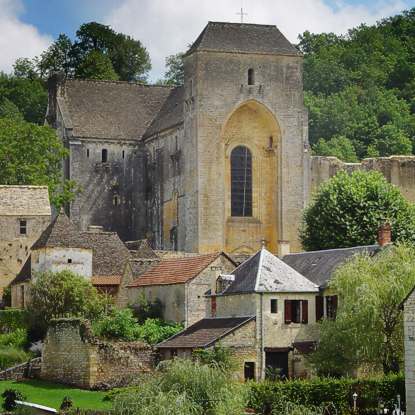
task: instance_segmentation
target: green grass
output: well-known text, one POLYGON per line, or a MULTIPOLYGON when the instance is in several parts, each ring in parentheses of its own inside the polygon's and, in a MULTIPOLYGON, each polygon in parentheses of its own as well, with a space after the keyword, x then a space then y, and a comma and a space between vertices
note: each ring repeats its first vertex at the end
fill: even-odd
POLYGON ((91 391, 74 388, 68 386, 39 380, 27 380, 25 381, 0 381, 0 395, 7 389, 15 389, 21 392, 25 397, 27 401, 34 403, 51 407, 58 409, 64 397, 68 396, 72 398, 74 406, 82 409, 105 410, 111 408, 111 402, 103 401, 103 397, 105 396, 105 392, 91 391))

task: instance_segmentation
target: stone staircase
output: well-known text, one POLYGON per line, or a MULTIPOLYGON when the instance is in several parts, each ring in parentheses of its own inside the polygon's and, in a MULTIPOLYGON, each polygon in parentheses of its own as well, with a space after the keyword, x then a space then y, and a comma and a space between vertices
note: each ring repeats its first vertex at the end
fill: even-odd
POLYGON ((26 362, 13 366, 2 371, 0 371, 0 380, 21 380, 27 378, 32 378, 37 377, 40 371, 41 367, 41 357, 37 357, 30 360, 26 362))

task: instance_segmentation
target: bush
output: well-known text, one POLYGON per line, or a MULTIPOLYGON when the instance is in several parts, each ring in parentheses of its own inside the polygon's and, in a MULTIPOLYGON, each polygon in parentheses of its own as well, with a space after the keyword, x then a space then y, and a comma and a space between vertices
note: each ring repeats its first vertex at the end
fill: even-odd
POLYGON ((152 302, 147 300, 144 294, 145 293, 141 293, 137 300, 137 302, 129 306, 133 312, 134 316, 140 324, 144 323, 148 319, 162 319, 162 302, 158 299, 152 302))
POLYGON ((22 363, 30 359, 31 355, 27 353, 23 350, 15 347, 0 346, 0 370, 3 370, 7 368, 11 367, 17 364, 22 363))
POLYGON ((201 414, 230 415, 240 415, 244 410, 247 398, 245 385, 230 380, 227 374, 213 367, 189 360, 175 359, 161 364, 153 375, 143 379, 137 387, 121 390, 111 394, 114 404, 114 413, 126 415, 169 414, 197 415, 201 414))
POLYGON ((405 393, 405 383, 403 375, 391 375, 380 378, 356 380, 352 379, 338 379, 326 378, 307 380, 294 380, 283 382, 274 382, 266 381, 258 383, 251 383, 249 393, 249 406, 263 414, 271 414, 274 408, 284 408, 287 403, 322 408, 322 406, 333 405, 339 413, 348 412, 352 407, 352 396, 355 391, 358 395, 358 408, 360 414, 371 414, 376 412, 381 397, 386 407, 392 409, 398 394, 404 399, 405 393))
POLYGON ((226 371, 230 371, 235 368, 235 361, 233 358, 232 350, 227 347, 223 347, 220 343, 212 348, 204 349, 198 349, 193 352, 193 355, 200 363, 219 368, 221 370, 226 371))
POLYGON ((23 395, 19 391, 12 389, 7 389, 1 395, 4 399, 2 406, 5 411, 12 411, 17 408, 15 407, 17 406, 15 402, 17 400, 23 400, 25 399, 23 395))
POLYGON ((60 406, 60 410, 65 412, 69 410, 73 407, 73 401, 71 397, 65 396, 62 401, 61 405, 60 406))
POLYGON ((28 324, 27 314, 26 310, 9 308, 4 310, 0 310, 0 333, 7 333, 23 328, 23 329, 27 328, 28 324))
POLYGON ((131 341, 139 339, 138 329, 138 325, 130 309, 125 309, 121 310, 114 310, 107 316, 93 324, 93 331, 95 335, 109 339, 131 341))
POLYGON ((173 323, 165 322, 161 320, 157 319, 148 319, 141 325, 137 328, 138 338, 146 342, 151 345, 156 344, 174 335, 183 330, 183 325, 177 323, 173 323))
POLYGON ((20 328, 12 332, 4 334, 0 334, 0 347, 3 346, 13 346, 19 348, 26 346, 27 342, 27 330, 22 328, 20 328))

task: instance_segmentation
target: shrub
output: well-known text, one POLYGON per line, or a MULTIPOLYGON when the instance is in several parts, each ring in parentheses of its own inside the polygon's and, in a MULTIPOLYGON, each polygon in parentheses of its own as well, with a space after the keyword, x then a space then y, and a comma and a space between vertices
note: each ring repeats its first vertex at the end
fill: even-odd
POLYGON ((165 322, 161 320, 157 319, 147 319, 143 324, 138 327, 138 338, 146 342, 151 345, 156 344, 174 335, 183 330, 183 325, 177 323, 173 323, 165 322))
POLYGON ((136 340, 139 338, 138 331, 138 325, 130 309, 125 309, 121 310, 114 310, 108 315, 93 324, 93 331, 95 335, 109 339, 123 340, 130 341, 136 340))
POLYGON ((203 364, 206 364, 211 366, 216 367, 224 371, 230 371, 235 368, 235 361, 233 357, 231 348, 223 347, 220 343, 212 348, 206 349, 199 349, 194 351, 193 354, 194 357, 203 364))
POLYGON ((60 406, 60 410, 62 411, 66 411, 70 410, 73 406, 73 401, 71 397, 65 396, 62 401, 61 405, 60 406))
POLYGON ((326 378, 307 380, 294 380, 283 382, 273 382, 267 381, 250 384, 249 397, 249 406, 263 414, 270 414, 273 408, 284 408, 287 402, 299 405, 304 405, 310 408, 332 405, 341 413, 348 412, 352 406, 352 396, 355 391, 358 395, 358 404, 359 412, 363 414, 376 413, 380 397, 388 408, 393 409, 393 405, 396 401, 396 397, 399 393, 403 399, 405 395, 405 384, 403 375, 391 375, 380 378, 356 380, 352 379, 338 379, 326 378))
POLYGON ((0 334, 0 347, 3 346, 13 346, 19 348, 20 348, 24 347, 27 343, 27 330, 22 328, 20 328, 12 332, 4 334, 0 334))
POLYGON ((3 333, 7 333, 17 330, 15 329, 27 328, 28 324, 27 315, 27 310, 9 308, 4 310, 0 310, 0 331, 3 333))
POLYGON ((3 370, 17 364, 22 363, 29 360, 31 356, 23 350, 18 348, 13 347, 1 346, 0 349, 0 370, 3 370))
POLYGON ((142 292, 138 297, 137 302, 129 306, 133 312, 134 316, 140 324, 144 323, 148 318, 155 319, 162 319, 162 302, 158 299, 152 302, 148 300, 142 292))
POLYGON ((25 399, 23 395, 18 391, 14 389, 7 389, 1 395, 4 399, 2 406, 5 411, 13 411, 17 406, 15 401, 18 400, 23 400, 25 399))

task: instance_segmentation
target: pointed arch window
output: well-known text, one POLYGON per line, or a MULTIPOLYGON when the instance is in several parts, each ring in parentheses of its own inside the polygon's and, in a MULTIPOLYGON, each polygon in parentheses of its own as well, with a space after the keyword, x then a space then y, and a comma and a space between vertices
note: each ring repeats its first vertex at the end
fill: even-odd
POLYGON ((244 146, 238 146, 232 150, 230 159, 231 163, 231 215, 237 217, 247 217, 252 216, 252 156, 250 150, 244 146))

